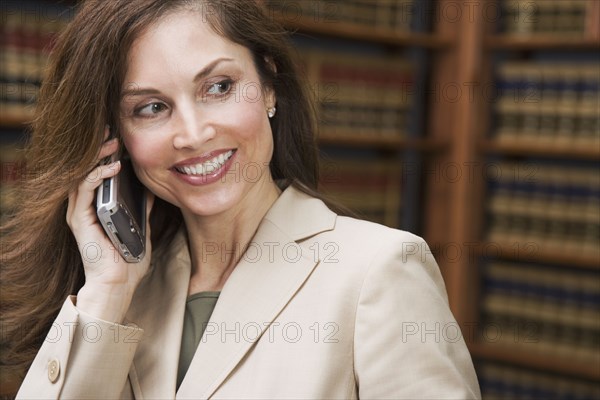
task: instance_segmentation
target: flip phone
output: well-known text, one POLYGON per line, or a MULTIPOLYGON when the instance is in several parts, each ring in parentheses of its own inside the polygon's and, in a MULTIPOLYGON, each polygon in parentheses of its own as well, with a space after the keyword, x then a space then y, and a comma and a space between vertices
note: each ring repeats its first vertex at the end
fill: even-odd
POLYGON ((113 244, 125 261, 132 263, 141 261, 145 254, 146 224, 146 202, 145 189, 136 176, 130 159, 125 157, 121 161, 121 171, 115 176, 104 180, 97 190, 96 204, 97 214, 101 225, 113 244))

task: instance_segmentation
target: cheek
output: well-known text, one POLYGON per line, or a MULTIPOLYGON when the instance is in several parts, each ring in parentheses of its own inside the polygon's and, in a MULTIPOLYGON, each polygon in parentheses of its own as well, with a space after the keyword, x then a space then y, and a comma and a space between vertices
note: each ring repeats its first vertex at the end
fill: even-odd
POLYGON ((166 148, 164 143, 162 143, 158 140, 145 138, 140 135, 126 135, 123 140, 129 154, 138 168, 147 169, 151 168, 155 166, 159 166, 161 158, 159 155, 166 148))
POLYGON ((257 101, 253 103, 249 102, 240 102, 235 105, 235 110, 231 110, 229 116, 229 125, 235 127, 238 137, 244 141, 255 142, 260 142, 265 145, 264 140, 271 141, 271 132, 269 123, 266 117, 266 111, 261 101, 257 101), (233 119, 231 116, 235 116, 233 119))

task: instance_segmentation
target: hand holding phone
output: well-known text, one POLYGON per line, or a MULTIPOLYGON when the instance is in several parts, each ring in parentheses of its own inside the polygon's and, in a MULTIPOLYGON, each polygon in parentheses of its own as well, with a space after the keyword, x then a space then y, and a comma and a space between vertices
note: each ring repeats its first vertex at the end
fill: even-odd
MULTIPOLYGON (((126 179, 114 180, 109 185, 105 181, 113 177, 136 177, 132 169, 122 174, 123 165, 132 164, 124 157, 115 156, 119 151, 119 141, 113 138, 109 140, 109 128, 105 127, 105 140, 97 157, 98 165, 89 172, 69 193, 66 214, 66 221, 73 235, 80 253, 86 281, 76 294, 76 307, 86 313, 100 319, 119 323, 123 320, 139 282, 147 274, 151 262, 152 250, 149 238, 150 234, 149 216, 154 196, 141 185, 137 186, 138 192, 132 196, 125 195, 125 188, 136 188, 134 185, 125 184, 126 179), (98 188, 106 183, 108 189, 114 189, 108 198, 128 198, 132 200, 115 201, 122 206, 126 203, 129 215, 141 215, 134 217, 135 223, 127 222, 130 234, 132 223, 135 230, 135 236, 139 241, 145 239, 141 246, 134 247, 136 242, 128 243, 119 233, 120 241, 115 235, 109 236, 106 232, 107 222, 113 222, 111 218, 107 220, 98 217, 98 188), (106 158, 112 156, 112 163, 106 164, 106 158), (114 190, 118 191, 120 187, 124 188, 118 196, 114 190), (126 248, 131 255, 123 257, 126 248), (125 258, 134 262, 140 261, 129 265, 125 258), (100 220, 106 222, 104 227, 100 220), (136 196, 140 201, 134 200, 136 196)), ((115 214, 120 207, 111 209, 109 201, 105 206, 109 214, 115 214)), ((124 224, 120 223, 117 232, 121 232, 124 224)), ((105 195, 99 195, 102 200, 105 195)))

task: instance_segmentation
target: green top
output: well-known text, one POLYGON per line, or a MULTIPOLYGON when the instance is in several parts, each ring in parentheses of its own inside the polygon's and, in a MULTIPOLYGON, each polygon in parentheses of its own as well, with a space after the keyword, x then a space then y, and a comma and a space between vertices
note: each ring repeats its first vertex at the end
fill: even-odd
POLYGON ((199 292, 188 297, 186 304, 179 362, 177 378, 177 387, 178 389, 185 376, 195 352, 203 334, 221 292, 199 292))

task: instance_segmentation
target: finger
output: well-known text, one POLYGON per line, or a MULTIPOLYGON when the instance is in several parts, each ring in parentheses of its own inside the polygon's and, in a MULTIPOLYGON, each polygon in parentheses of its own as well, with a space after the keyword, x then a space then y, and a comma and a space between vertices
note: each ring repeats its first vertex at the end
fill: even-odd
POLYGON ((109 138, 110 134, 110 127, 109 125, 105 125, 104 136, 104 141, 105 141, 109 138))
POLYGON ((68 195, 68 201, 66 215, 66 220, 68 225, 70 226, 70 222, 75 204, 77 196, 77 191, 75 190, 71 190, 68 195))
POLYGON ((118 161, 108 165, 98 166, 81 182, 77 190, 76 201, 75 199, 72 216, 83 215, 84 212, 88 211, 95 197, 95 189, 101 184, 103 180, 116 175, 120 169, 120 161, 118 161))
POLYGON ((85 189, 89 191, 94 190, 98 187, 103 180, 111 177, 116 175, 119 171, 121 166, 120 160, 104 165, 100 165, 93 169, 84 179, 79 186, 78 191, 81 192, 81 189, 85 189))
POLYGON ((146 198, 147 202, 146 211, 146 216, 148 222, 149 220, 153 205, 154 205, 155 195, 151 192, 148 190, 146 190, 146 198))
POLYGON ((99 154, 97 158, 99 161, 103 159, 116 152, 118 148, 118 140, 116 137, 105 142, 102 146, 100 150, 99 154))
POLYGON ((155 195, 151 192, 148 190, 146 190, 146 238, 147 246, 151 245, 150 244, 151 233, 150 218, 151 213, 154 203, 155 199, 155 195))

